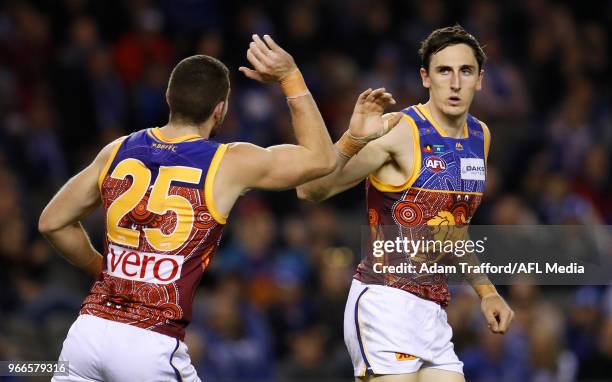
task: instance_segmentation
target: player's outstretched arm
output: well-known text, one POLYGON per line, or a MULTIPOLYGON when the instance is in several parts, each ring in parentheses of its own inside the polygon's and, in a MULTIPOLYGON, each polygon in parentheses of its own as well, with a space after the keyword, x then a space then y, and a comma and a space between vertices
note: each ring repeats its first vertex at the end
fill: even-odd
POLYGON ((100 195, 98 185, 98 178, 113 148, 119 142, 115 141, 105 147, 90 165, 72 178, 61 188, 44 209, 39 219, 38 229, 57 251, 72 264, 84 270, 93 277, 97 276, 102 268, 102 256, 93 246, 80 221, 94 210, 100 203, 100 195))
POLYGON ((256 188, 275 190, 289 189, 304 182, 331 172, 335 155, 332 143, 318 108, 305 83, 302 76, 291 55, 278 46, 270 36, 265 35, 263 41, 258 35, 254 35, 247 52, 247 58, 255 70, 244 67, 239 68, 247 77, 264 83, 271 82, 279 83, 286 97, 290 111, 293 129, 298 145, 285 144, 264 148, 248 143, 235 143, 230 145, 224 161, 242 173, 239 186, 245 189, 256 188))
POLYGON ((287 144, 264 148, 248 143, 236 143, 230 144, 219 167, 214 183, 214 199, 220 212, 228 213, 236 199, 247 189, 255 188, 271 190, 280 190, 293 188, 297 185, 329 173, 334 169, 335 161, 334 148, 321 115, 292 57, 278 45, 267 35, 262 39, 255 34, 247 52, 247 58, 254 69, 243 67, 239 68, 247 77, 262 82, 273 82, 279 83, 286 97, 290 111, 293 130, 297 141, 297 145, 287 144))
POLYGON ((395 101, 390 93, 386 93, 384 87, 375 90, 369 89, 360 94, 355 106, 348 130, 336 144, 336 166, 333 172, 326 176, 301 185, 297 187, 298 198, 317 202, 321 201, 354 186, 360 182, 368 175, 378 169, 391 159, 392 154, 397 147, 394 137, 387 133, 401 121, 401 113, 382 114, 386 105, 395 104, 395 101))

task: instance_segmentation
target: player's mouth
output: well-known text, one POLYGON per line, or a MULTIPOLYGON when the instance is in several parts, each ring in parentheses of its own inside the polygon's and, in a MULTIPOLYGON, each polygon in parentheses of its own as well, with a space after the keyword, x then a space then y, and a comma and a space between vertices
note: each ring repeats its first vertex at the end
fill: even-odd
POLYGON ((449 104, 453 106, 458 106, 460 104, 461 100, 462 99, 458 96, 452 96, 448 98, 448 100, 449 104))

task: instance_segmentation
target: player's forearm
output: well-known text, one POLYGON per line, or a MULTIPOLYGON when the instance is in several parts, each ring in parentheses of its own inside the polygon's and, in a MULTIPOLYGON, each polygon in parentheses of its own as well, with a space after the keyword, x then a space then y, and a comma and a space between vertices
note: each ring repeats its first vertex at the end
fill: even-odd
POLYGON ((331 139, 321 115, 315 102, 311 95, 309 94, 293 98, 288 98, 288 104, 291 112, 292 124, 295 136, 298 144, 307 150, 302 151, 302 156, 296 164, 296 166, 305 166, 309 167, 309 173, 316 173, 316 176, 323 176, 328 174, 335 168, 336 160, 336 156, 331 139))
POLYGON ((349 159, 346 156, 342 155, 336 149, 336 163, 334 171, 327 175, 301 185, 296 188, 298 198, 314 202, 319 202, 327 199, 335 194, 336 186, 349 159))
MULTIPOLYGON (((486 274, 480 273, 465 273, 464 276, 466 280, 482 300, 483 297, 489 296, 493 294, 497 294, 497 290, 486 274)), ((455 262, 457 263, 461 262, 469 265, 463 268, 467 269, 478 269, 481 263, 477 256, 474 252, 470 252, 465 255, 466 256, 460 257, 453 256, 455 262)))
POLYGON ((56 251, 70 263, 80 268, 93 277, 95 277, 102 271, 102 256, 93 246, 83 227, 80 223, 74 223, 55 230, 47 230, 41 229, 41 233, 50 243, 56 251))

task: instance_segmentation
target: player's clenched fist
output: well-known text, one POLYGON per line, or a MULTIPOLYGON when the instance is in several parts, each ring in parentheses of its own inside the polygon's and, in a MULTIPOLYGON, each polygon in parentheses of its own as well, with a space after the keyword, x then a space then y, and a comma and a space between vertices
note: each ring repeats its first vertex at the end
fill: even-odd
POLYGON ((277 45, 270 36, 264 35, 263 40, 255 33, 247 51, 247 59, 253 66, 255 70, 240 66, 239 70, 244 73, 247 77, 262 82, 272 82, 282 80, 293 72, 298 69, 291 55, 277 45))
POLYGON ((493 333, 504 334, 508 329, 514 317, 514 312, 500 295, 495 293, 482 297, 481 304, 481 309, 490 329, 493 333))

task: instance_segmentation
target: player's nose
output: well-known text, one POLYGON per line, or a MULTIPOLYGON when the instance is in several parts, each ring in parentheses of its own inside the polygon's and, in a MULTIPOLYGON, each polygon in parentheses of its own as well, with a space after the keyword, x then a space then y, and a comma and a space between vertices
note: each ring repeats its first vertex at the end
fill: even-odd
POLYGON ((453 73, 451 80, 451 89, 455 91, 457 91, 461 89, 461 83, 459 74, 453 73))

